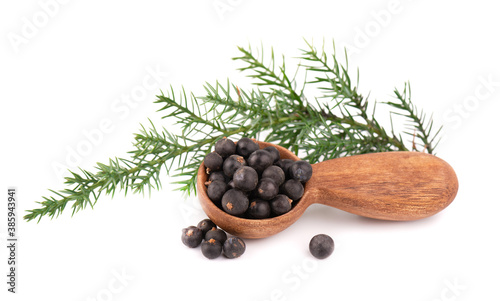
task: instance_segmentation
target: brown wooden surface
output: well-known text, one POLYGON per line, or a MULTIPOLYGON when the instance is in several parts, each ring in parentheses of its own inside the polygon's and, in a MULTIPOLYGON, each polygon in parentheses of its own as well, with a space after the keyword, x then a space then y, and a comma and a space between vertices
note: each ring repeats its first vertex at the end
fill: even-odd
MULTIPOLYGON (((305 187, 305 194, 294 206, 290 212, 274 218, 257 220, 241 218, 229 215, 214 205, 207 196, 205 182, 207 178, 203 163, 199 168, 197 183, 197 191, 203 209, 209 218, 213 220, 217 225, 231 234, 246 238, 260 238, 270 236, 279 232, 288 227, 300 217, 308 206, 314 203, 319 203, 335 207, 356 214, 367 217, 388 220, 413 220, 431 216, 442 210, 452 202, 458 190, 458 181, 452 168, 444 161, 434 156, 416 152, 389 152, 354 156, 330 160, 313 165, 313 176, 305 187)), ((281 147, 275 145, 278 149, 282 158, 299 159, 291 152, 281 147)), ((259 142, 260 147, 263 148, 272 144, 259 142)))
POLYGON ((385 152, 353 156, 330 160, 313 165, 313 176, 306 186, 307 194, 302 199, 309 203, 320 203, 338 208, 359 215, 379 219, 404 221, 424 218, 435 214, 443 209, 451 203, 455 197, 458 189, 458 180, 451 166, 444 161, 432 155, 418 152, 385 152))

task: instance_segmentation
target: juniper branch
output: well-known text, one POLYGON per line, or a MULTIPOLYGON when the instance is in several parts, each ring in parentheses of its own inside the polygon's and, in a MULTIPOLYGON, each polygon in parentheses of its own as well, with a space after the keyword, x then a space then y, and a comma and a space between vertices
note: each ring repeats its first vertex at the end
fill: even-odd
MULTIPOLYGON (((180 126, 180 131, 169 131, 164 127, 158 128, 151 121, 148 128, 142 126, 134 139, 133 150, 129 152, 130 158, 111 158, 107 164, 96 163, 96 172, 81 169, 65 178, 66 189, 60 191, 48 190, 53 194, 40 202, 41 208, 30 210, 24 218, 29 221, 47 216, 53 218, 62 213, 67 206, 71 206, 73 214, 89 206, 93 207, 102 193, 113 196, 117 190, 138 193, 161 188, 160 174, 164 171, 169 175, 180 177, 175 183, 179 185, 178 189, 187 194, 195 191, 197 170, 204 157, 212 148, 216 141, 225 136, 235 139, 245 136, 272 142, 293 150, 297 154, 304 152, 304 158, 312 163, 328 159, 364 153, 409 149, 405 144, 400 133, 395 133, 393 126, 390 134, 381 126, 375 117, 375 102, 370 102, 359 93, 358 82, 354 83, 349 75, 346 61, 343 65, 335 52, 330 57, 324 50, 320 52, 309 43, 307 50, 302 50, 301 61, 293 75, 288 74, 283 56, 281 62, 276 61, 273 50, 267 63, 261 50, 261 56, 254 55, 251 48, 239 48, 242 55, 233 59, 245 65, 239 69, 255 80, 253 88, 244 89, 230 82, 204 85, 205 94, 200 96, 186 93, 184 89, 176 96, 173 88, 166 94, 159 95, 156 101, 163 119, 180 126), (313 76, 312 80, 306 78, 301 82, 295 78, 300 71, 313 76), (314 87, 317 94, 305 95, 305 86, 314 87)), ((395 89, 396 101, 385 103, 398 110, 392 114, 402 115, 410 121, 404 135, 410 135, 412 130, 422 146, 431 154, 435 148, 435 139, 439 131, 431 136, 433 125, 431 118, 427 121, 422 111, 418 112, 411 101, 409 85, 401 93, 395 89)))

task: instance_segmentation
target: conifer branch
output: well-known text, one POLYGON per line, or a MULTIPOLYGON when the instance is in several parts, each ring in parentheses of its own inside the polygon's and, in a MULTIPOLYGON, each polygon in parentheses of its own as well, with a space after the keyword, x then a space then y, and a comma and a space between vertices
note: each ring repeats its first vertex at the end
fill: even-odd
POLYGON ((343 65, 335 52, 330 55, 307 43, 307 48, 301 52, 300 63, 292 74, 287 70, 284 56, 279 63, 272 50, 269 60, 254 54, 251 48, 238 48, 242 55, 233 59, 244 65, 239 69, 255 80, 253 88, 244 89, 229 81, 204 84, 205 94, 200 96, 189 94, 183 89, 176 95, 172 87, 168 93, 157 96, 156 103, 160 105, 159 112, 165 120, 180 126, 180 131, 170 131, 163 127, 159 128, 150 121, 149 127, 142 126, 134 138, 133 149, 129 153, 131 157, 110 159, 107 164, 96 163, 95 172, 81 169, 65 178, 64 184, 67 188, 59 191, 49 190, 52 195, 39 202, 41 208, 28 210, 24 220, 40 220, 43 216, 56 217, 70 205, 73 214, 89 206, 93 207, 102 193, 113 196, 118 191, 141 193, 161 188, 161 176, 163 172, 170 176, 178 177, 176 183, 186 195, 195 192, 197 171, 206 154, 212 149, 216 141, 223 137, 230 137, 235 140, 245 136, 278 144, 293 151, 312 163, 333 158, 373 152, 417 150, 433 153, 437 143, 436 138, 440 130, 434 133, 432 118, 427 119, 423 111, 418 111, 412 102, 409 84, 405 86, 402 92, 395 90, 395 100, 383 103, 395 109, 392 114, 400 115, 409 120, 404 133, 396 133, 393 126, 389 132, 376 120, 375 101, 370 101, 359 93, 358 80, 354 82, 349 75, 347 60, 343 65), (303 81, 298 81, 296 77, 301 72, 307 75, 303 81), (314 90, 311 95, 305 95, 304 91, 314 90), (408 141, 403 140, 403 135, 413 138, 408 141))

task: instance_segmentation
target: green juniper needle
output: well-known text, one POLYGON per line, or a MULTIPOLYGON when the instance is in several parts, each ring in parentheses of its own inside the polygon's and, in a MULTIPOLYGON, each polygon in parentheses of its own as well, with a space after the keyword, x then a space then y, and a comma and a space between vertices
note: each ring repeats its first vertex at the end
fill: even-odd
POLYGON ((180 125, 181 130, 175 133, 151 124, 147 130, 143 125, 139 133, 135 135, 134 148, 130 153, 130 158, 111 158, 107 164, 97 163, 94 172, 81 169, 65 178, 65 184, 68 188, 59 191, 49 190, 52 194, 39 203, 41 208, 29 210, 24 219, 28 221, 41 218, 46 215, 52 218, 62 213, 66 206, 71 206, 73 214, 89 206, 93 206, 102 193, 113 195, 118 190, 137 192, 161 188, 160 177, 161 170, 172 176, 179 176, 178 189, 188 194, 195 191, 197 169, 205 156, 222 136, 232 137, 236 140, 243 136, 255 138, 277 144, 303 155, 303 159, 312 163, 333 158, 373 152, 419 150, 434 153, 435 139, 440 129, 432 134, 433 124, 411 101, 410 86, 406 83, 403 92, 396 90, 394 100, 382 103, 396 109, 393 113, 408 120, 407 128, 401 133, 395 133, 392 123, 389 132, 375 119, 375 102, 370 102, 358 92, 358 83, 351 80, 347 68, 347 62, 343 66, 335 52, 330 55, 323 50, 319 51, 309 43, 306 50, 301 51, 301 64, 291 78, 285 67, 284 61, 277 67, 273 51, 268 63, 262 55, 255 55, 251 48, 239 48, 241 56, 233 59, 244 64, 239 70, 249 73, 249 77, 255 80, 255 88, 246 90, 229 82, 225 83, 205 84, 205 96, 188 95, 183 89, 176 97, 173 89, 168 93, 159 95, 156 102, 162 106, 158 111, 168 120, 180 125), (298 82, 295 77, 299 70, 307 74, 307 78, 302 82, 298 82), (305 87, 318 95, 304 95, 305 87))

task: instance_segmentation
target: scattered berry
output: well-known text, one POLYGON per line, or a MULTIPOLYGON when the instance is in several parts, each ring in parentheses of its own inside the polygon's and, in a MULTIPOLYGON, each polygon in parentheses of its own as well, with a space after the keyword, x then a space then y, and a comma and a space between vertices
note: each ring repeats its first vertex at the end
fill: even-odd
POLYGON ((231 155, 224 161, 223 165, 223 169, 224 173, 227 177, 232 178, 234 173, 237 170, 242 167, 247 165, 246 161, 245 160, 242 156, 236 155, 231 155))
POLYGON ((251 218, 260 219, 268 218, 271 214, 271 208, 269 202, 261 199, 254 199, 250 201, 250 204, 248 210, 248 214, 251 218))
POLYGON ((279 194, 269 202, 270 204, 271 210, 274 214, 278 216, 283 214, 291 210, 292 206, 292 199, 291 199, 285 195, 281 194, 279 194))
POLYGON ((265 169, 262 174, 262 178, 269 178, 275 181, 275 183, 279 186, 283 184, 285 180, 285 174, 281 168, 277 166, 273 165, 265 169))
POLYGON ((230 259, 238 258, 239 257, 245 252, 246 248, 246 246, 244 242, 241 238, 237 237, 231 237, 226 240, 226 241, 223 246, 223 250, 224 256, 230 259))
POLYGON ((255 142, 249 138, 245 137, 239 140, 236 145, 236 154, 240 155, 246 158, 247 158, 251 155, 250 154, 257 150, 259 150, 259 145, 255 142))
POLYGON ((225 137, 216 142, 215 147, 215 152, 217 152, 221 157, 225 159, 231 155, 235 154, 236 149, 236 145, 232 140, 225 137))
POLYGON ((290 178, 297 180, 303 183, 307 182, 311 177, 312 175, 312 165, 305 161, 300 160, 302 161, 297 161, 290 165, 289 170, 290 178))
POLYGON ((256 171, 252 168, 247 166, 243 166, 236 171, 233 176, 233 183, 234 187, 244 191, 250 191, 256 188, 258 181, 258 175, 256 171))
POLYGON ((201 251, 204 256, 209 259, 214 259, 218 257, 222 254, 223 248, 225 251, 225 257, 230 258, 236 258, 242 255, 245 251, 245 244, 242 239, 235 237, 227 238, 227 234, 222 230, 217 228, 217 226, 208 218, 199 222, 197 227, 193 226, 190 226, 182 230, 182 241, 187 247, 194 248, 201 244, 201 251))
POLYGON ((280 187, 281 193, 286 195, 290 198, 295 201, 299 200, 302 196, 304 192, 304 188, 301 182, 297 180, 291 179, 289 180, 288 180, 280 187))
POLYGON ((183 229, 181 239, 184 245, 189 246, 187 247, 193 248, 197 247, 201 242, 203 238, 203 234, 202 230, 194 226, 189 226, 191 227, 185 228, 183 229))
POLYGON ((222 252, 222 244, 218 241, 214 239, 209 239, 211 240, 206 240, 202 242, 201 249, 202 253, 206 258, 210 259, 214 259, 220 256, 222 252))
POLYGON ((205 240, 207 241, 211 239, 214 239, 220 242, 221 244, 225 242, 227 238, 227 234, 222 230, 215 227, 214 227, 205 234, 205 240))
POLYGON ((239 189, 231 189, 226 192, 222 198, 222 207, 224 211, 232 215, 238 216, 246 212, 249 205, 249 201, 247 196, 239 189))
POLYGON ((326 258, 332 254, 334 250, 334 243, 333 239, 329 236, 325 234, 318 234, 312 238, 309 244, 309 249, 312 255, 318 259, 322 259, 326 258))
POLYGON ((205 236, 205 234, 213 228, 216 227, 214 228, 218 227, 209 219, 205 219, 201 221, 200 221, 197 226, 203 232, 203 236, 205 236))
POLYGON ((223 159, 219 154, 215 152, 210 152, 212 153, 207 154, 204 160, 204 162, 206 169, 207 174, 208 174, 213 171, 217 171, 221 169, 223 163, 223 159))

